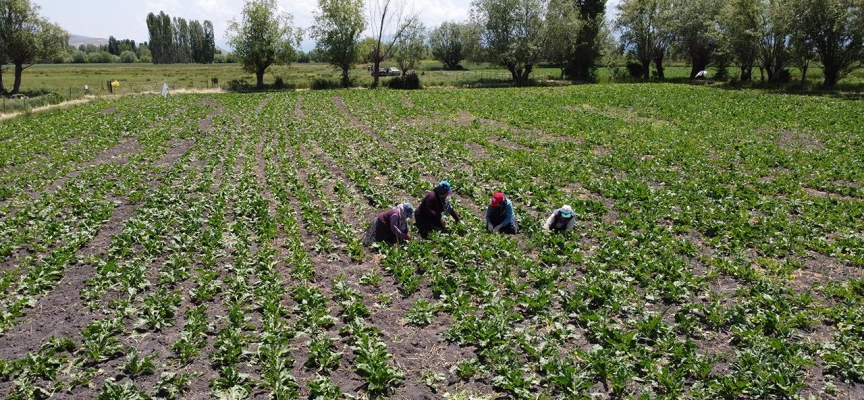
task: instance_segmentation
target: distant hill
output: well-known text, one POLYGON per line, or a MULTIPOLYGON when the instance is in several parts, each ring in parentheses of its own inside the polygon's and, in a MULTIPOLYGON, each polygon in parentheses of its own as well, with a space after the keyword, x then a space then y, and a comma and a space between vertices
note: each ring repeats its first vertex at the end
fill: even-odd
MULTIPOLYGON (((69 45, 77 47, 82 44, 86 45, 91 44, 98 46, 108 44, 108 39, 102 38, 95 38, 83 36, 82 35, 70 34, 69 45)), ((217 53, 226 54, 231 52, 217 45, 215 49, 217 53)))
POLYGON ((92 44, 97 46, 102 45, 108 45, 108 38, 95 38, 83 36, 82 35, 70 34, 69 45, 77 47, 82 44, 92 44))

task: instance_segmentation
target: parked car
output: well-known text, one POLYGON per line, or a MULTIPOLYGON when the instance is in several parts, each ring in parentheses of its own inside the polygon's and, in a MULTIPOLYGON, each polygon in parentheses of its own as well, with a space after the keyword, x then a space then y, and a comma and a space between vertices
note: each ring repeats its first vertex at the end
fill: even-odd
POLYGON ((389 68, 379 68, 377 74, 379 76, 397 76, 401 75, 401 70, 398 68, 393 67, 389 68))

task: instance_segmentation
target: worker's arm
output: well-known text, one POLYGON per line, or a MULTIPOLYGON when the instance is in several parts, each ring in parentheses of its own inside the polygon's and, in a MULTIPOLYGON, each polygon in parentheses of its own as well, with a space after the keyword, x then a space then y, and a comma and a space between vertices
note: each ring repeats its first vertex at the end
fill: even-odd
POLYGON ((547 218, 543 226, 543 229, 548 230, 550 229, 555 217, 556 213, 556 212, 553 211, 551 215, 547 218))

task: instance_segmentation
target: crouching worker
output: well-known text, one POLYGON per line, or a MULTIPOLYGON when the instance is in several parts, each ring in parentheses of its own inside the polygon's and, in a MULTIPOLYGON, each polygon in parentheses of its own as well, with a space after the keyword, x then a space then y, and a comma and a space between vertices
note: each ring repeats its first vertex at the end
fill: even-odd
POLYGON ((413 206, 409 203, 402 203, 391 209, 381 213, 372 221, 364 239, 364 245, 369 245, 373 242, 379 241, 391 243, 395 243, 410 240, 410 236, 407 221, 413 218, 414 211, 413 206))
POLYGON ((490 232, 500 232, 510 234, 516 234, 518 231, 518 227, 510 200, 506 198, 504 194, 500 192, 496 192, 493 196, 487 208, 486 214, 487 230, 490 232))
POLYGON ((426 238, 431 230, 446 231, 445 214, 448 214, 453 218, 455 223, 460 223, 460 218, 453 208, 449 200, 449 195, 453 193, 451 185, 446 181, 442 181, 433 190, 428 193, 418 206, 415 223, 422 238, 426 238))
POLYGON ((544 230, 549 230, 557 232, 567 233, 572 229, 575 224, 575 215, 572 209, 569 205, 564 205, 564 206, 553 211, 552 213, 547 219, 543 226, 544 230))

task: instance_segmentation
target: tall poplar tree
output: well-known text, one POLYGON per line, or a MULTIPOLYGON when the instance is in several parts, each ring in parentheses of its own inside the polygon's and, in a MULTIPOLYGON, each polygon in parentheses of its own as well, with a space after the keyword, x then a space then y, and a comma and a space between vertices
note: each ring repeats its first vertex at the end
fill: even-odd
POLYGON ((579 16, 584 24, 575 37, 566 39, 574 42, 574 49, 568 60, 568 64, 564 73, 572 80, 591 81, 595 79, 596 70, 602 56, 601 52, 603 44, 600 34, 603 27, 606 9, 606 0, 574 0, 580 12, 579 16))

